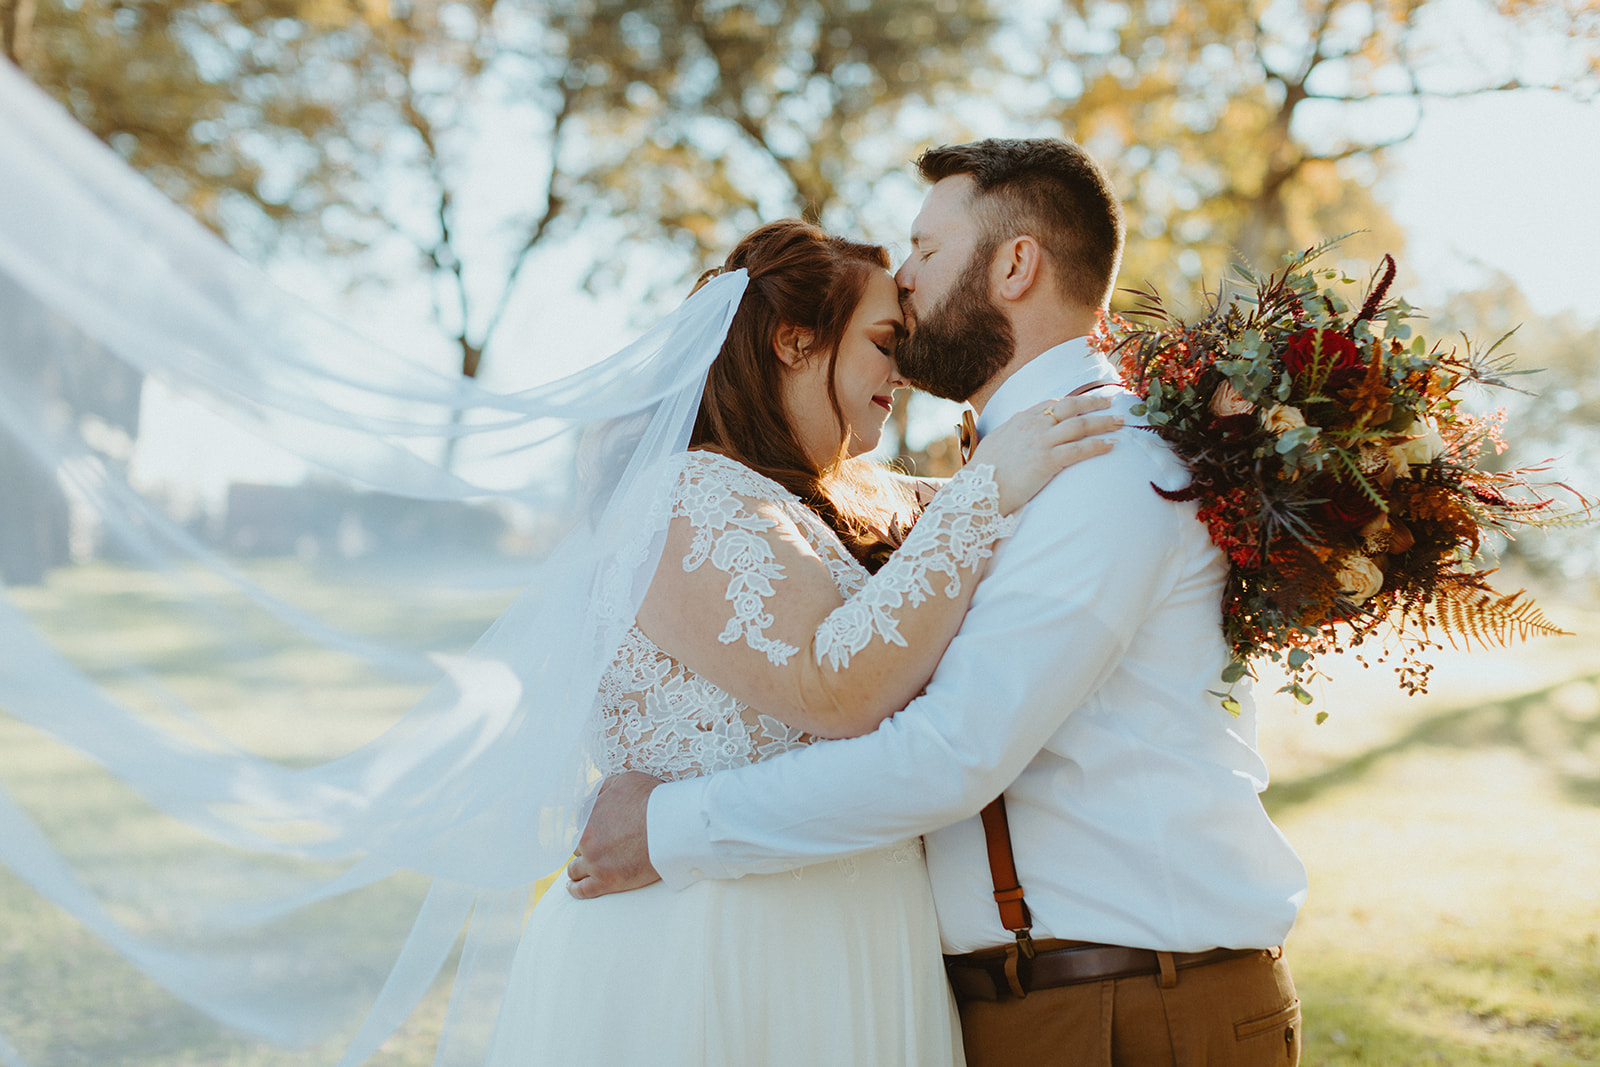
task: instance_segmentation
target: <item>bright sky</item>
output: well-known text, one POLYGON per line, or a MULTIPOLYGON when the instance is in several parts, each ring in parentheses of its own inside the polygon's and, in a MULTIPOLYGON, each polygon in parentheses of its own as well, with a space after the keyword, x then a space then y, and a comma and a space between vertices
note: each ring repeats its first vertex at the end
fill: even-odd
POLYGON ((1585 103, 1551 93, 1524 91, 1468 99, 1431 102, 1416 138, 1392 152, 1392 174, 1379 186, 1411 240, 1406 259, 1424 287, 1418 296, 1433 301, 1441 290, 1477 288, 1495 269, 1512 276, 1538 313, 1572 310, 1592 321, 1600 321, 1600 99, 1585 103))

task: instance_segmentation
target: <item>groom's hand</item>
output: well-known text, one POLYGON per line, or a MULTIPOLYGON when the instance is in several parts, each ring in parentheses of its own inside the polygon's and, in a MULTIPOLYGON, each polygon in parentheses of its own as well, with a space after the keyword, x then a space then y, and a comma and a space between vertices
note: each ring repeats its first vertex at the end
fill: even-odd
POLYGON ((570 880, 569 891, 573 896, 586 899, 639 888, 661 879, 649 860, 646 821, 648 796, 662 781, 642 772, 627 772, 609 778, 603 783, 580 841, 577 854, 566 869, 570 880))

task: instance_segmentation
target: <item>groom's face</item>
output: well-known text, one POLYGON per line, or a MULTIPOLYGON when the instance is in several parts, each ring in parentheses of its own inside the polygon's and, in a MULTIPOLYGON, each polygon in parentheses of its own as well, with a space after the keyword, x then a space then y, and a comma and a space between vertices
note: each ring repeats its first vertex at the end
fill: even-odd
POLYGON ((994 248, 984 246, 982 229, 972 209, 973 179, 965 174, 939 180, 931 189, 911 229, 912 254, 895 275, 910 336, 898 348, 896 358, 903 377, 932 394, 954 400, 967 400, 1008 363, 1015 349, 1009 321, 990 296, 989 270, 994 248))

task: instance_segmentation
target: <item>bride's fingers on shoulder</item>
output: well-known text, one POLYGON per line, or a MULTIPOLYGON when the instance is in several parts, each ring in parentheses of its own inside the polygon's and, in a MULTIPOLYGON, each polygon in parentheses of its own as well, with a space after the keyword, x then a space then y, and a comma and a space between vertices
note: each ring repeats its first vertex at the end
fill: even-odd
POLYGON ((1057 444, 1050 450, 1050 454, 1061 470, 1089 459, 1109 453, 1114 449, 1114 440, 1109 437, 1100 436, 1082 438, 1057 444))
POLYGON ((1002 427, 1009 426, 1034 431, 1042 424, 1047 427, 1053 424, 1057 425, 1073 418, 1108 408, 1111 404, 1107 399, 1095 396, 1079 395, 1040 401, 1011 417, 1002 427))
POLYGON ((1075 416, 1065 417, 1057 423, 1051 435, 1054 443, 1068 442, 1112 433, 1122 428, 1125 424, 1122 416, 1105 413, 1089 413, 1075 416))
POLYGON ((1060 397, 1046 402, 1041 406, 1058 423, 1108 409, 1111 405, 1110 398, 1091 394, 1060 397))

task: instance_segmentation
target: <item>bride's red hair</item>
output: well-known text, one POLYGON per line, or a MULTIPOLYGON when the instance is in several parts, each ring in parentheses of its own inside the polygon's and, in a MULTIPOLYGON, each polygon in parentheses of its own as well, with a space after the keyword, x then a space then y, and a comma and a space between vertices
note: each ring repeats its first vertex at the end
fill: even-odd
POLYGON ((906 521, 911 499, 879 466, 844 455, 849 432, 835 391, 834 374, 839 345, 874 270, 888 270, 891 261, 885 248, 847 240, 795 219, 766 224, 744 237, 726 258, 723 270, 745 269, 750 279, 720 352, 711 366, 689 446, 717 451, 736 459, 787 488, 827 520, 858 559, 874 570, 894 547, 894 520, 906 521), (809 331, 814 358, 828 359, 828 395, 840 428, 840 448, 835 460, 822 470, 808 457, 782 403, 781 365, 774 342, 783 323, 809 331))

